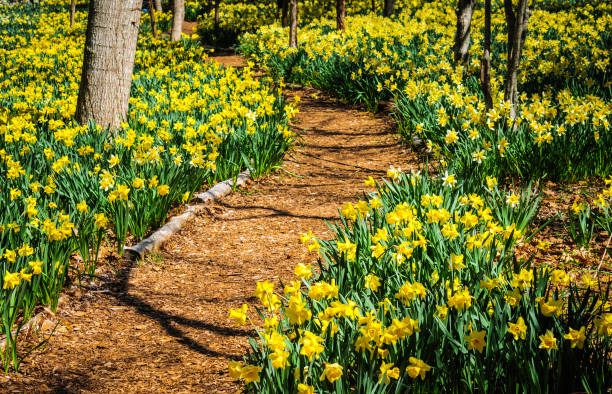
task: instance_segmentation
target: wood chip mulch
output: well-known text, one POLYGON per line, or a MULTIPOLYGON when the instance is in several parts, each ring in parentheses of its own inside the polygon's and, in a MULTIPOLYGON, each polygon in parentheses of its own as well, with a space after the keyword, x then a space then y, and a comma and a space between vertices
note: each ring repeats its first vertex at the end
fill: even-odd
POLYGON ((610 254, 612 242, 612 236, 608 233, 595 231, 592 239, 588 246, 578 246, 572 239, 568 230, 569 213, 573 202, 577 201, 581 202, 591 201, 597 194, 603 190, 604 182, 599 179, 563 184, 549 181, 542 185, 540 209, 532 227, 535 229, 548 223, 529 243, 521 245, 517 250, 518 257, 525 259, 531 258, 534 266, 547 266, 552 269, 563 269, 570 272, 571 281, 580 283, 584 274, 588 275, 599 280, 602 284, 612 282, 612 258, 610 254))

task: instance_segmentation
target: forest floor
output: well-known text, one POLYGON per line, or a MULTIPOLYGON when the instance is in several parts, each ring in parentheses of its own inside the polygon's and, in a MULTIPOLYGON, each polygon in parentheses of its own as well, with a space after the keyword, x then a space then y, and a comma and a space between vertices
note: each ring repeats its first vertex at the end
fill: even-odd
MULTIPOLYGON (((229 309, 249 303, 251 312, 258 301, 253 295, 257 281, 270 280, 280 289, 280 283, 294 279, 293 270, 297 262, 315 262, 317 258, 299 243, 299 235, 311 229, 318 238, 329 239, 331 235, 325 222, 337 219, 339 206, 348 201, 355 202, 364 192, 364 180, 369 176, 381 178, 391 164, 406 169, 418 167, 417 156, 399 141, 392 121, 386 116, 367 113, 364 108, 342 104, 335 99, 309 88, 285 91, 288 97, 300 96, 299 113, 292 123, 292 130, 299 135, 298 141, 288 154, 281 168, 212 204, 165 244, 158 254, 148 256, 143 262, 123 260, 107 261, 107 271, 84 289, 70 291, 64 304, 42 329, 48 331, 57 323, 57 328, 45 347, 33 352, 21 366, 19 373, 0 377, 0 386, 10 392, 236 392, 242 386, 228 376, 227 365, 230 360, 239 360, 248 349, 248 335, 255 335, 252 330, 233 327, 227 317, 229 309)), ((233 66, 240 65, 241 59, 235 56, 219 56, 216 60, 233 66)))

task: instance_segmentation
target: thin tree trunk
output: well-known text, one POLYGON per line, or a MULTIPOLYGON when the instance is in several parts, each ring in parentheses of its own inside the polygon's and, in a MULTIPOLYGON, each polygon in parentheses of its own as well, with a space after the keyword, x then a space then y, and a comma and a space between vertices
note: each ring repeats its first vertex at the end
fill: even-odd
POLYGON ((155 13, 152 0, 148 0, 149 15, 150 17, 152 29, 153 37, 157 39, 157 29, 155 17, 155 13))
POLYGON ((91 0, 89 6, 89 12, 86 35, 83 64, 75 117, 80 124, 85 124, 90 120, 95 121, 97 125, 104 127, 118 128, 122 119, 126 116, 130 94, 134 61, 140 20, 141 0, 91 0))
POLYGON ((372 13, 373 11, 375 14, 376 10, 376 4, 375 0, 371 0, 372 13))
POLYGON ((218 30, 219 29, 220 21, 220 4, 221 0, 215 0, 214 7, 214 24, 215 30, 218 30))
POLYGON ((173 9, 173 24, 171 34, 171 41, 178 41, 181 37, 185 11, 184 0, 174 0, 173 9))
POLYGON ((159 12, 163 12, 163 9, 161 0, 155 0, 154 5, 155 6, 155 10, 159 12))
POLYGON ((282 2, 282 16, 281 23, 282 27, 286 27, 290 26, 290 20, 289 1, 291 0, 281 0, 282 2))
POLYGON ((276 18, 277 20, 281 20, 283 3, 283 0, 276 0, 276 7, 277 5, 276 12, 276 18))
POLYGON ((344 32, 345 28, 345 23, 346 5, 345 0, 338 0, 336 1, 336 5, 337 19, 336 17, 337 25, 337 30, 344 32))
POLYGON ((395 6, 395 0, 385 0, 384 3, 383 16, 385 17, 389 17, 393 14, 395 6))
POLYGON ((528 20, 531 14, 528 5, 528 0, 519 0, 518 5, 515 12, 512 6, 512 0, 504 0, 504 5, 508 30, 508 35, 507 39, 508 47, 507 72, 504 93, 504 100, 510 103, 510 117, 515 120, 517 115, 518 93, 518 73, 523 46, 527 31, 528 20))
POLYGON ((485 0, 485 19, 483 51, 483 55, 481 61, 481 87, 484 97, 485 105, 487 110, 492 109, 493 105, 491 88, 490 77, 490 57, 491 35, 491 0, 485 0))
POLYGON ((505 16, 507 27, 507 58, 508 62, 512 53, 512 46, 513 42, 511 38, 516 34, 514 33, 515 27, 515 16, 512 4, 512 1, 504 0, 504 6, 505 16))
POLYGON ((461 63, 467 66, 470 43, 470 35, 471 23, 473 12, 476 2, 476 0, 459 0, 456 10, 455 9, 457 19, 456 26, 456 31, 453 49, 455 63, 461 63))
POLYGON ((70 25, 71 29, 73 27, 75 22, 76 4, 76 0, 72 0, 71 3, 70 21, 70 25))
POLYGON ((297 48, 297 27, 298 11, 298 7, 297 0, 290 0, 290 23, 289 46, 291 48, 297 48))

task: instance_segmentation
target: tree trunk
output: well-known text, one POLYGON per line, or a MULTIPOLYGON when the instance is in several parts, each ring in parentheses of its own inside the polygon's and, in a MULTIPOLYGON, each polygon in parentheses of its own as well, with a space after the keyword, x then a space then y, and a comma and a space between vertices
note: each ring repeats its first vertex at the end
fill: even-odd
POLYGON ((504 93, 504 100, 510 102, 510 118, 515 119, 517 115, 518 93, 518 85, 517 80, 520 61, 525 38, 526 37, 528 21, 531 14, 528 5, 528 0, 519 0, 516 11, 512 8, 512 0, 504 0, 504 5, 508 32, 507 41, 508 47, 507 72, 504 93))
POLYGON ((118 128, 127 113, 140 19, 141 0, 90 0, 82 72, 75 116, 78 122, 85 124, 90 120, 95 121, 97 125, 104 127, 118 128))
POLYGON ((290 48, 297 48, 297 27, 298 11, 298 7, 297 0, 290 0, 290 22, 289 45, 290 48))
POLYGON ((155 17, 155 13, 152 0, 148 0, 149 15, 150 17, 152 29, 152 33, 154 38, 157 38, 157 29, 155 17))
POLYGON ((484 37, 483 50, 483 55, 481 61, 481 86, 484 98, 486 109, 489 110, 493 108, 492 94, 490 80, 490 57, 491 35, 491 0, 485 0, 485 11, 484 9, 485 17, 484 37))
POLYGON ((455 11, 457 19, 456 26, 456 31, 453 49, 455 63, 460 63, 466 65, 468 64, 468 56, 470 45, 470 37, 471 21, 476 0, 459 0, 458 5, 455 11))
POLYGON ((181 37, 185 11, 184 0, 174 0, 173 9, 173 24, 171 34, 171 41, 178 41, 181 37))
POLYGON ((344 32, 345 28, 345 21, 346 7, 345 0, 337 0, 336 3, 337 19, 336 17, 337 25, 337 30, 344 32))
POLYGON ((289 0, 281 0, 282 2, 282 16, 281 23, 282 27, 289 27, 290 23, 289 0))
POLYGON ((161 0, 155 0, 154 7, 155 5, 155 10, 159 12, 163 12, 163 9, 161 0))
POLYGON ((283 4, 285 2, 282 0, 276 0, 276 7, 277 5, 276 12, 276 18, 277 20, 281 20, 283 4))
POLYGON ((384 3, 383 16, 385 17, 389 17, 393 14, 395 5, 395 0, 385 0, 384 3))
POLYGON ((371 0, 371 2, 372 12, 376 13, 376 4, 375 0, 371 0))
POLYGON ((70 21, 70 25, 71 29, 73 27, 75 22, 76 4, 76 0, 72 0, 71 3, 70 21))
POLYGON ((221 0, 215 0, 214 7, 214 26, 215 30, 218 30, 219 29, 220 21, 220 4, 221 0))

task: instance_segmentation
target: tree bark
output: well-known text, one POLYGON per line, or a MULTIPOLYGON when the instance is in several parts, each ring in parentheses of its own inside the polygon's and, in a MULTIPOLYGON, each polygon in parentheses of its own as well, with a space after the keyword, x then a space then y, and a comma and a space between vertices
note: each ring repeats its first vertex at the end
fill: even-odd
POLYGON ((289 4, 289 0, 281 0, 282 2, 282 12, 281 23, 282 27, 289 27, 290 25, 290 13, 289 8, 290 10, 289 4))
POLYGON ((154 7, 155 5, 155 10, 159 12, 163 12, 163 9, 161 0, 155 0, 154 7))
POLYGON ((504 93, 504 100, 510 103, 510 117, 515 120, 517 115, 518 93, 518 84, 517 82, 519 66, 527 30, 528 21, 531 14, 528 5, 528 0, 519 0, 516 10, 513 9, 512 0, 504 0, 504 6, 506 18, 508 34, 507 39, 508 48, 507 61, 507 72, 504 93))
POLYGON ((276 7, 277 5, 276 12, 276 18, 277 20, 281 20, 283 4, 285 2, 282 0, 276 0, 276 7))
POLYGON ((290 23, 289 46, 291 48, 297 48, 297 27, 298 11, 298 7, 297 0, 290 0, 290 23))
POLYGON ((181 37, 185 11, 184 0, 174 0, 173 9, 173 24, 171 34, 171 41, 178 41, 181 37))
POLYGON ((219 29, 220 21, 220 4, 221 0, 215 0, 214 5, 214 26, 215 30, 218 30, 219 29))
POLYGON ((346 5, 345 0, 337 0, 336 3, 336 9, 337 15, 336 19, 337 23, 337 30, 344 32, 345 30, 345 23, 346 5))
POLYGON ((150 17, 152 29, 152 33, 154 38, 157 38, 157 29, 155 17, 155 13, 152 0, 148 0, 149 15, 150 17))
POLYGON ((393 14, 395 5, 395 0, 385 0, 384 3, 383 16, 385 17, 389 17, 393 14))
POLYGON ((141 0, 90 0, 89 11, 84 52, 83 65, 75 116, 78 122, 85 124, 90 120, 95 121, 97 125, 104 127, 119 128, 121 120, 125 118, 128 108, 140 18, 141 0))
POLYGON ((480 77, 481 81, 481 87, 484 97, 485 105, 487 110, 492 109, 493 105, 491 88, 490 77, 490 57, 491 35, 491 0, 485 0, 485 8, 484 12, 485 16, 484 39, 483 48, 483 55, 481 61, 481 73, 480 77))
POLYGON ((371 2, 372 12, 376 13, 376 4, 375 0, 371 0, 371 2))
POLYGON ((456 31, 453 49, 455 63, 461 63, 467 66, 470 43, 470 37, 471 21, 476 0, 459 0, 456 10, 455 9, 457 19, 456 26, 456 31))
POLYGON ((70 21, 70 25, 71 29, 73 27, 75 22, 76 4, 76 0, 72 0, 71 3, 70 21))

